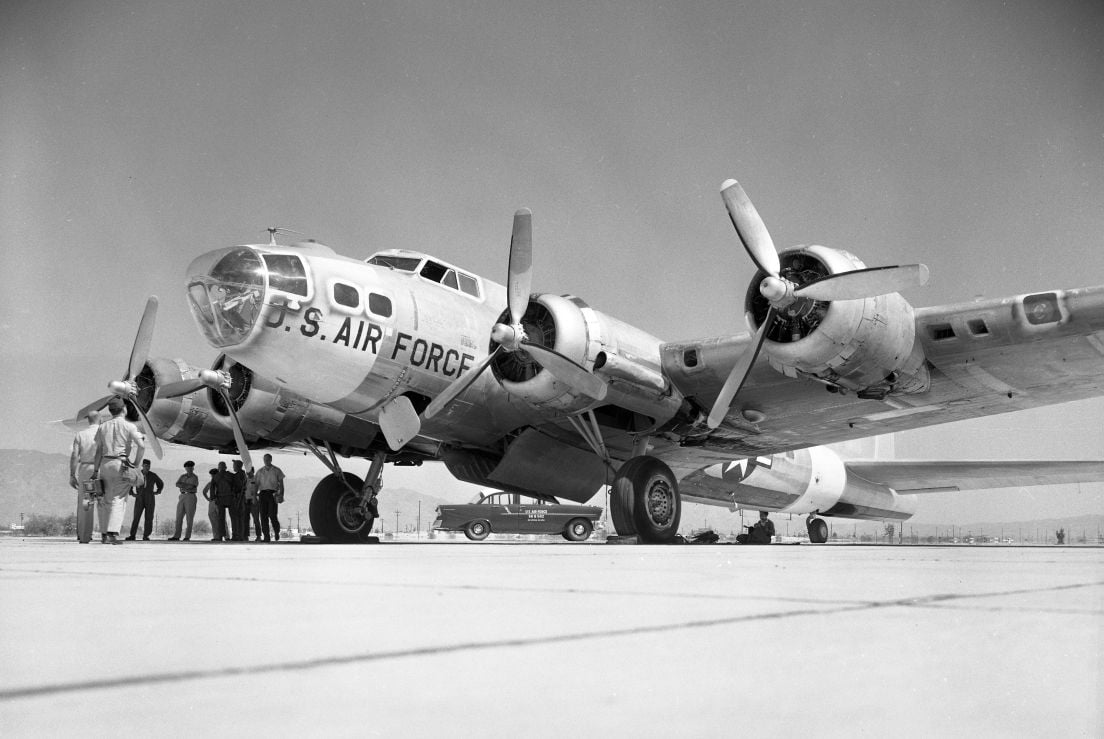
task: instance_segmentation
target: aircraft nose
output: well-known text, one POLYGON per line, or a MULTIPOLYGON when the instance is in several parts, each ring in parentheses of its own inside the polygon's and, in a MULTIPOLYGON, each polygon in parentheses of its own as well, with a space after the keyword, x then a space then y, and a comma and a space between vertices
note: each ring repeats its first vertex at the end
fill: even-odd
POLYGON ((188 268, 188 300, 193 316, 209 342, 216 347, 227 347, 242 343, 249 337, 259 318, 265 289, 265 269, 263 261, 256 250, 242 246, 209 252, 195 259, 188 268))

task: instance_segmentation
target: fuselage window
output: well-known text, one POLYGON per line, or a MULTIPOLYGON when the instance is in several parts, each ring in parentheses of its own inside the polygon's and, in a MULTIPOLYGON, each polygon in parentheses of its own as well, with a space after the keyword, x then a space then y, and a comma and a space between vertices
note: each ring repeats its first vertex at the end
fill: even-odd
POLYGON ((262 254, 269 276, 269 288, 300 296, 308 297, 308 285, 305 270, 301 260, 297 255, 269 254, 262 254))
POLYGON ((360 304, 360 296, 359 291, 356 287, 342 283, 334 283, 333 288, 333 294, 334 302, 338 305, 354 309, 359 308, 360 304))
POLYGON ((479 290, 478 281, 472 276, 462 273, 457 273, 459 281, 460 290, 464 293, 474 297, 479 297, 479 290))
POLYGON ((385 296, 375 293, 369 293, 368 300, 368 308, 370 312, 378 316, 386 318, 391 317, 392 313, 392 304, 390 299, 385 296))

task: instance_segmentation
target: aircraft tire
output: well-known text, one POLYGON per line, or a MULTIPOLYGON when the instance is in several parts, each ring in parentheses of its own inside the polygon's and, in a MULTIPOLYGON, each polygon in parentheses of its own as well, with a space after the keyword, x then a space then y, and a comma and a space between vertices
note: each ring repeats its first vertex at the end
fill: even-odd
POLYGON ((816 544, 826 543, 828 539, 828 524, 821 518, 812 518, 807 521, 807 527, 810 543, 818 543, 816 544))
POLYGON ((476 541, 481 541, 487 538, 490 532, 490 526, 486 521, 480 520, 471 521, 464 526, 464 534, 469 540, 476 541))
POLYGON ((681 516, 681 500, 676 479, 668 466, 660 460, 649 456, 641 456, 629 460, 623 465, 615 477, 611 494, 611 516, 618 534, 625 536, 635 534, 645 543, 668 543, 674 541, 677 534, 681 516))
POLYGON ((563 537, 569 541, 577 542, 586 540, 591 535, 593 528, 588 520, 580 518, 570 520, 563 533, 563 537))
MULTIPOLYGON (((370 532, 374 519, 370 517, 365 518, 355 504, 358 497, 343 483, 336 473, 322 478, 313 491, 309 506, 309 516, 312 528, 317 536, 336 542, 359 542, 370 532)), ((345 472, 344 479, 356 490, 360 490, 364 482, 354 474, 345 472)))

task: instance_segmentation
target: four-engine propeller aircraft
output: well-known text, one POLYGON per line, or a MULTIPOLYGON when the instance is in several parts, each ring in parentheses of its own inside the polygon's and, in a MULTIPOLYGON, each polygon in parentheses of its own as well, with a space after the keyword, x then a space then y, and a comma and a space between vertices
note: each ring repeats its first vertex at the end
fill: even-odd
POLYGON ((684 501, 805 514, 811 541, 826 541, 826 516, 876 520, 909 518, 915 510, 915 492, 1104 480, 1104 462, 845 462, 823 444, 1104 395, 1104 286, 914 310, 898 292, 927 282, 924 265, 869 268, 849 252, 817 245, 776 251, 768 231, 741 186, 732 179, 722 185, 722 198, 741 243, 759 270, 746 296, 746 319, 753 333, 669 343, 593 308, 578 297, 531 293, 531 213, 515 213, 506 287, 419 252, 387 249, 359 262, 315 242, 236 246, 202 254, 188 268, 187 291, 192 314, 208 342, 222 352, 213 370, 199 370, 179 360, 145 360, 156 303, 147 306, 125 379, 108 387, 128 399, 145 424, 167 441, 239 452, 249 467, 249 447, 298 445, 310 449, 332 471, 314 489, 309 514, 315 533, 337 541, 363 539, 374 523, 366 505, 386 465, 442 461, 459 480, 509 490, 547 494, 583 503, 609 483, 611 515, 618 533, 657 543, 675 538, 684 501), (338 457, 364 457, 372 462, 365 481, 341 469, 338 457))

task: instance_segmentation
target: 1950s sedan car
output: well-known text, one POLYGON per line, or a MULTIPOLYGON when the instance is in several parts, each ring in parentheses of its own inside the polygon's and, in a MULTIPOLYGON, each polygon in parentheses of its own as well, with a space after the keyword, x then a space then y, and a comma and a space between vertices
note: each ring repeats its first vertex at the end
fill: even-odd
POLYGON ((583 541, 589 537, 602 514, 602 507, 560 503, 554 497, 545 495, 490 491, 485 491, 467 504, 450 504, 438 506, 434 530, 463 531, 469 540, 480 541, 492 533, 505 534, 560 534, 569 541, 583 541))

